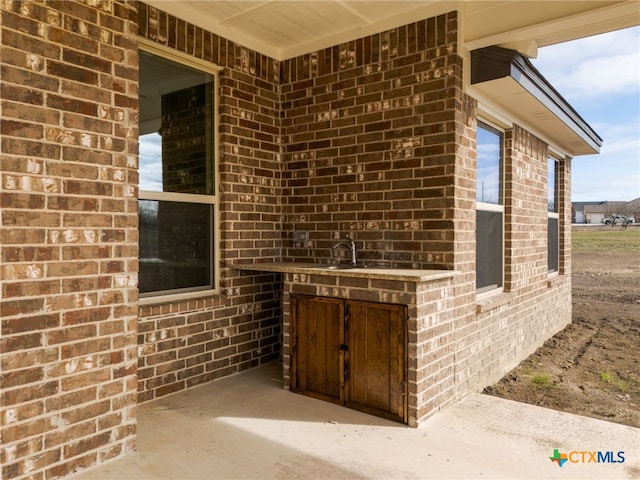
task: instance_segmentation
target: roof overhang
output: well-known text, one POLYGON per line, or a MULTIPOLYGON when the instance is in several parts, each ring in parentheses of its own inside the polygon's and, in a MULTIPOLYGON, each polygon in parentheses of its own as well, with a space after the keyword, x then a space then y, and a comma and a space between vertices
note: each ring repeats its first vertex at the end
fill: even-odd
POLYGON ((497 45, 515 49, 530 57, 535 57, 540 47, 634 26, 640 24, 640 8, 637 0, 370 0, 141 0, 149 5, 272 58, 282 60, 329 47, 452 11, 458 11, 460 19, 459 41, 466 49, 471 50, 497 45))
POLYGON ((535 57, 540 47, 634 26, 640 25, 640 2, 634 0, 411 0, 140 0, 156 8, 153 21, 166 22, 165 12, 277 60, 283 60, 452 11, 459 12, 458 52, 467 62, 469 52, 474 51, 475 58, 488 47, 499 46, 521 54, 503 60, 503 75, 475 77, 467 92, 479 100, 486 99, 519 123, 568 155, 585 155, 599 152, 602 140, 532 66, 525 57, 535 57))
POLYGON ((553 144, 559 146, 572 156, 598 154, 603 141, 597 134, 535 68, 529 60, 514 50, 493 46, 471 51, 471 85, 473 92, 479 92, 482 96, 489 98, 511 117, 515 119, 528 119, 535 127, 536 133, 553 144))

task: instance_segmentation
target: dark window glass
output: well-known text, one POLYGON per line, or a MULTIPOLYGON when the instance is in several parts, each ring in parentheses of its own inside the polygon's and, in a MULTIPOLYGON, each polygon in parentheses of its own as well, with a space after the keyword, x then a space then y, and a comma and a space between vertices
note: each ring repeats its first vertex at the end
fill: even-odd
POLYGON ((476 236, 477 240, 476 257, 476 288, 479 290, 488 290, 502 286, 502 254, 503 232, 502 212, 498 212, 477 210, 477 229, 476 236))
POLYGON ((211 221, 212 205, 179 202, 144 200, 139 200, 140 270, 139 289, 141 293, 152 292, 164 292, 170 290, 212 288, 212 265, 210 253, 213 233, 211 221))
POLYGON ((550 272, 554 272, 558 271, 559 265, 559 218, 548 217, 548 269, 550 272))

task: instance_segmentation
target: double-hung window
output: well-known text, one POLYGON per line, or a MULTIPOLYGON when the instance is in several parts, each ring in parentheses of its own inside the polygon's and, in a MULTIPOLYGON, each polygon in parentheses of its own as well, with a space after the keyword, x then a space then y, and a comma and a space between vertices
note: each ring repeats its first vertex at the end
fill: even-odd
POLYGON ((501 288, 503 284, 503 251, 504 195, 503 180, 504 136, 502 132, 482 122, 478 122, 477 136, 476 231, 476 288, 478 293, 501 288))
POLYGON ((216 289, 216 223, 218 205, 216 187, 216 69, 177 54, 172 54, 143 41, 139 53, 139 129, 139 169, 140 183, 138 204, 139 222, 139 290, 141 298, 162 296, 163 299, 187 297, 216 289))
POLYGON ((548 273, 557 272, 559 268, 559 212, 558 208, 559 192, 558 174, 559 168, 559 164, 557 160, 550 157, 548 160, 548 199, 547 203, 548 207, 548 228, 547 233, 548 257, 548 273))

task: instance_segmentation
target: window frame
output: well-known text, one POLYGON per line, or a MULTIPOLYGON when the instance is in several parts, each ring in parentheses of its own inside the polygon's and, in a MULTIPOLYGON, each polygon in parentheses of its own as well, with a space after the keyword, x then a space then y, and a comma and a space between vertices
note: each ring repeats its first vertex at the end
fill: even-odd
POLYGON ((550 192, 547 190, 547 271, 549 276, 555 275, 559 274, 560 266, 560 233, 561 225, 559 209, 560 195, 560 189, 559 176, 561 163, 559 159, 552 155, 549 155, 547 161, 547 189, 549 189, 549 167, 552 161, 553 162, 554 168, 554 184, 553 188, 554 202, 553 212, 549 207, 550 192), (555 269, 550 269, 550 235, 549 224, 554 218, 556 221, 557 236, 556 241, 556 252, 557 256, 555 269))
POLYGON ((476 177, 476 283, 476 293, 477 297, 482 297, 502 293, 504 292, 505 272, 505 167, 505 131, 494 123, 484 118, 478 118, 476 130, 476 175, 478 170, 477 161, 477 146, 478 130, 481 128, 498 135, 500 138, 500 148, 498 188, 499 188, 499 203, 491 203, 481 202, 477 200, 478 191, 477 174, 476 177), (478 269, 477 254, 478 250, 477 227, 478 210, 488 212, 501 213, 501 236, 498 247, 499 251, 497 257, 499 260, 499 283, 477 287, 478 269))
POLYGON ((139 304, 166 303, 220 294, 220 207, 219 174, 219 80, 218 76, 222 68, 213 64, 181 52, 157 44, 147 39, 138 37, 138 50, 176 63, 211 75, 213 83, 212 93, 214 96, 212 117, 212 173, 213 191, 212 195, 202 194, 152 191, 139 189, 137 200, 144 200, 191 203, 210 205, 213 211, 211 221, 211 241, 210 250, 211 272, 212 277, 211 288, 204 288, 193 287, 169 290, 139 293, 139 304))

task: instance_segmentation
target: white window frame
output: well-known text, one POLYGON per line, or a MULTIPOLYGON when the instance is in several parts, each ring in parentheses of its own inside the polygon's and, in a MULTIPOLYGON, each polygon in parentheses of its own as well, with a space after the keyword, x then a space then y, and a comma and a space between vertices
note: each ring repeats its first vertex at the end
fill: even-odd
POLYGON ((139 295, 139 304, 166 303, 204 297, 220 293, 220 215, 219 188, 219 134, 218 130, 219 120, 219 110, 218 106, 219 98, 219 80, 218 75, 222 68, 210 63, 169 48, 157 44, 144 38, 138 38, 138 50, 155 55, 203 72, 210 74, 213 80, 213 91, 215 95, 213 117, 213 160, 213 195, 207 195, 172 192, 166 192, 139 190, 138 195, 138 200, 164 201, 203 204, 207 204, 213 206, 213 214, 211 220, 212 229, 211 242, 211 273, 213 277, 212 288, 195 290, 185 289, 172 290, 143 293, 139 295))
MULTIPOLYGON (((480 298, 504 292, 505 252, 505 153, 505 133, 504 129, 483 117, 484 118, 478 118, 476 131, 481 128, 488 127, 488 130, 498 132, 501 136, 501 141, 499 187, 502 194, 501 203, 499 204, 481 202, 476 200, 476 211, 498 212, 501 213, 501 228, 502 232, 501 247, 499 254, 501 260, 500 279, 499 285, 495 286, 492 285, 476 288, 476 296, 480 298)), ((476 181, 476 199, 478 186, 476 181)), ((477 250, 477 235, 476 237, 476 252, 477 250)), ((477 265, 476 263, 476 279, 477 277, 477 265)))

